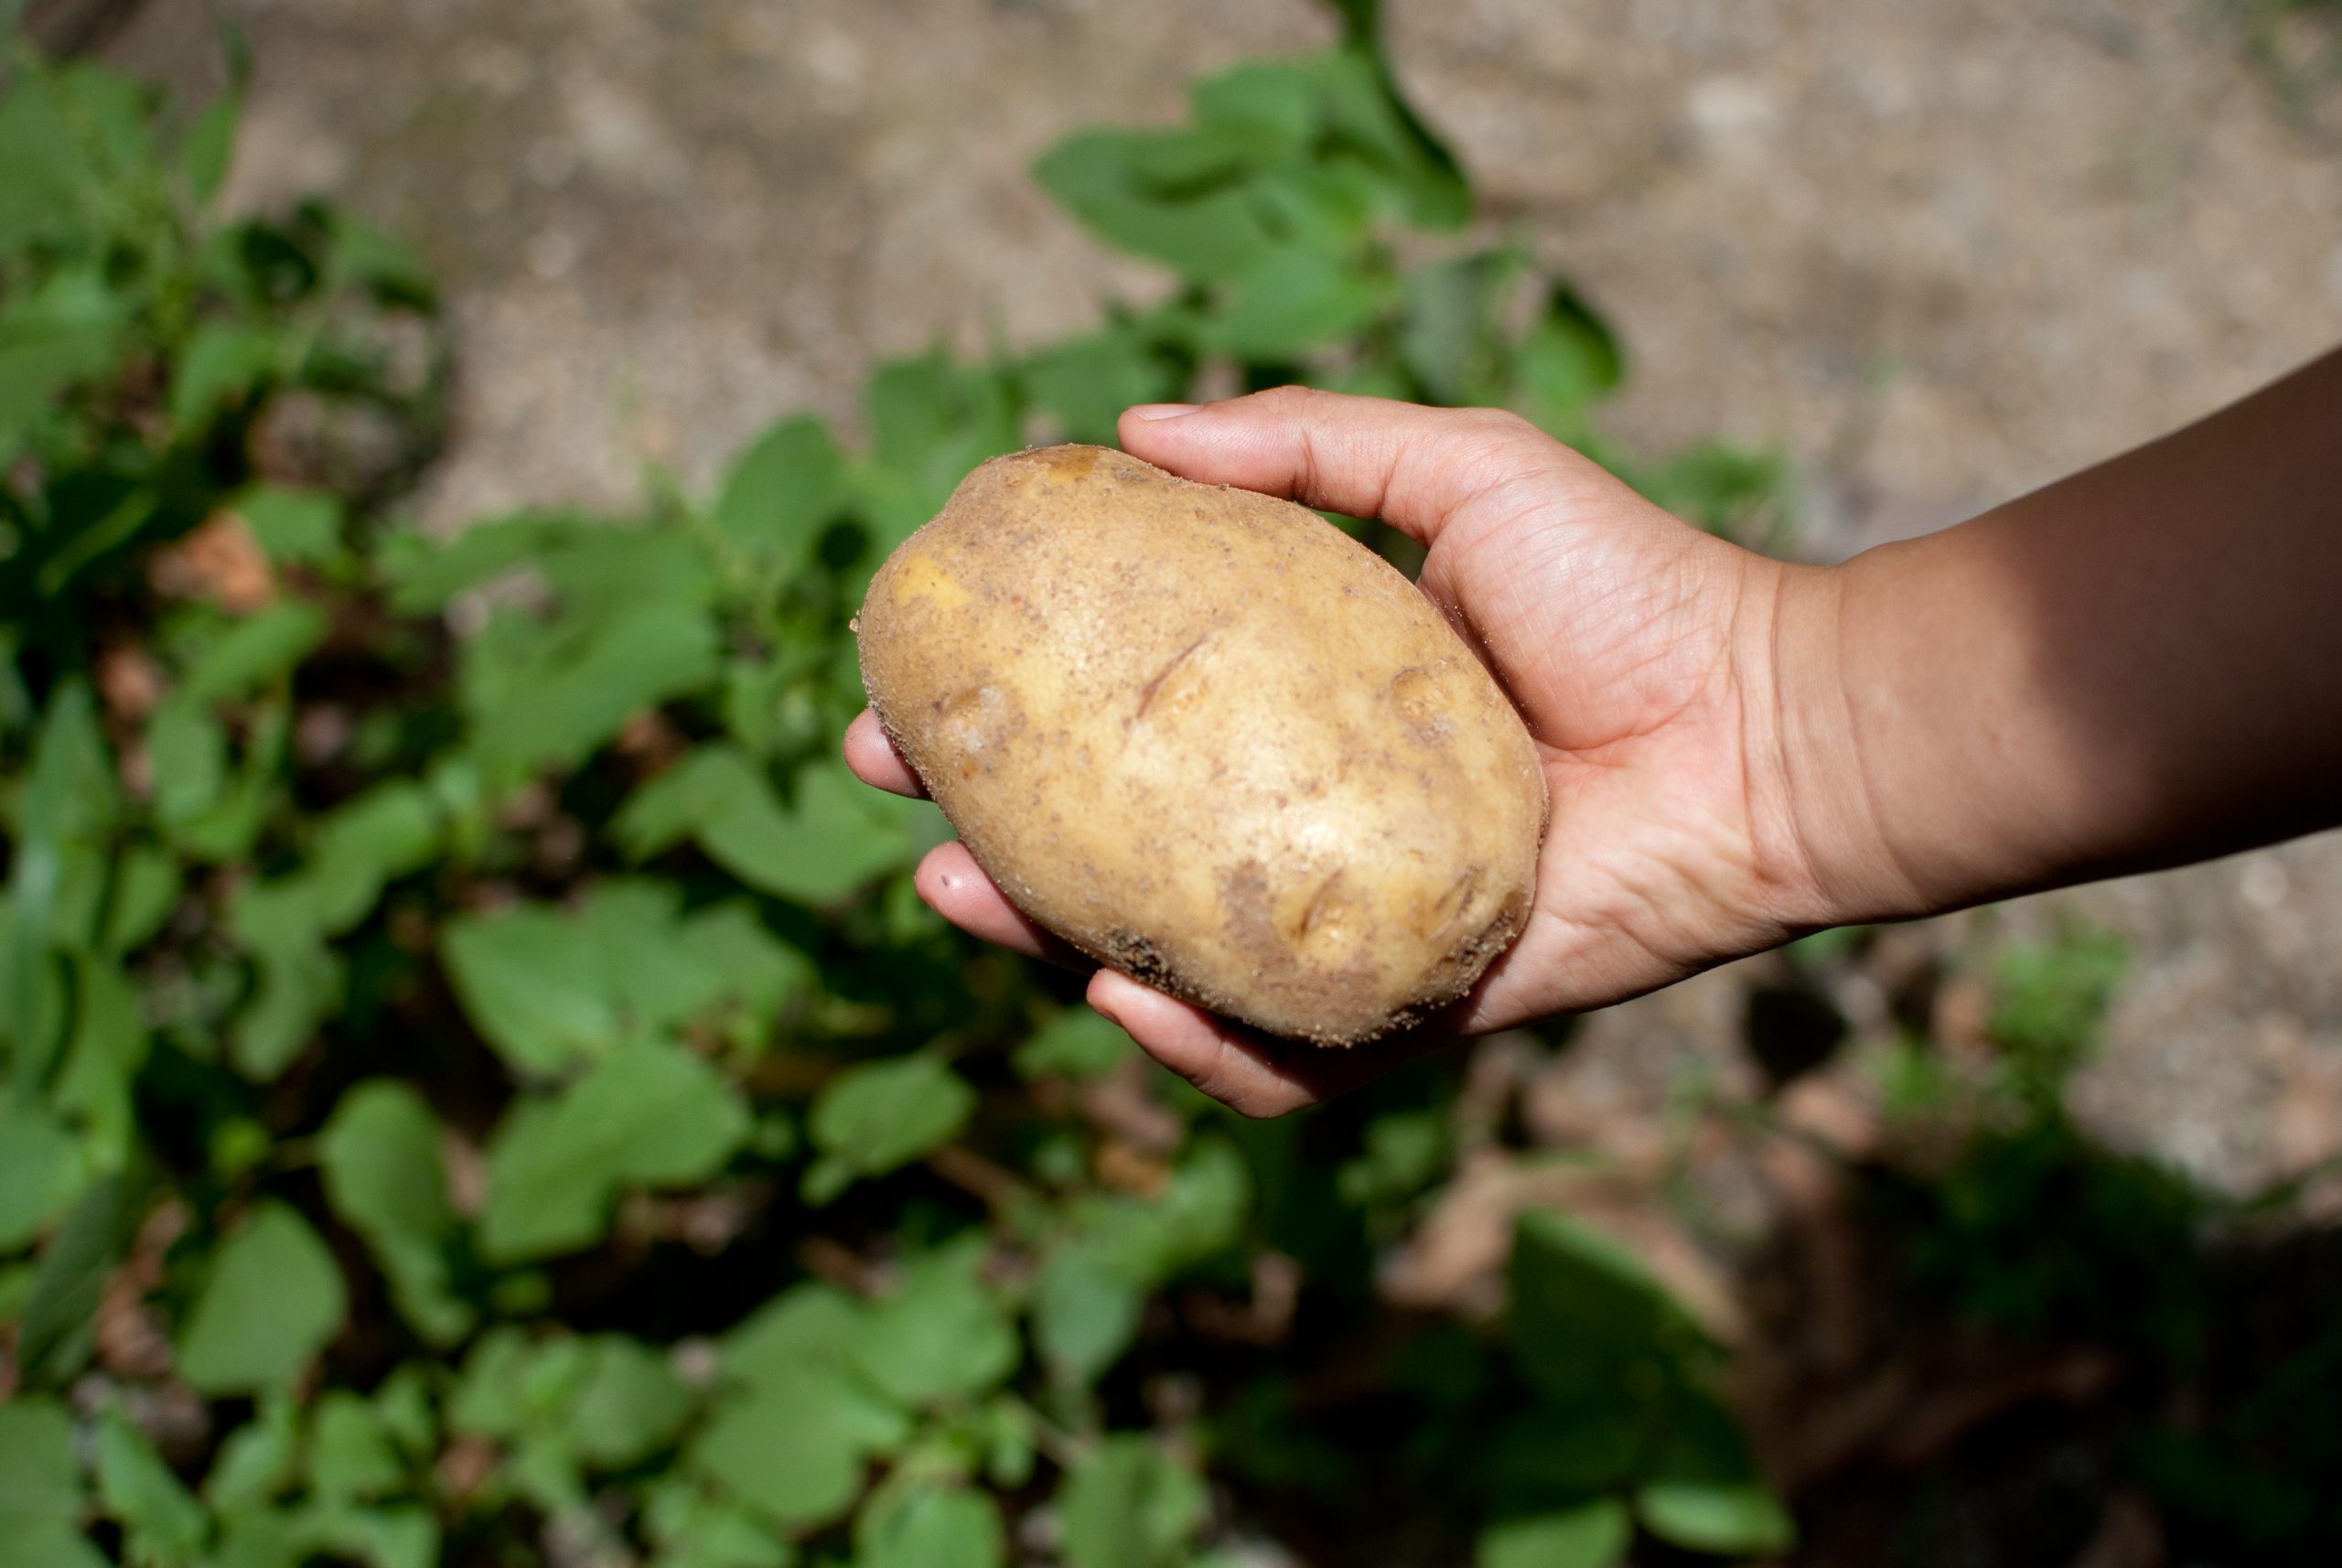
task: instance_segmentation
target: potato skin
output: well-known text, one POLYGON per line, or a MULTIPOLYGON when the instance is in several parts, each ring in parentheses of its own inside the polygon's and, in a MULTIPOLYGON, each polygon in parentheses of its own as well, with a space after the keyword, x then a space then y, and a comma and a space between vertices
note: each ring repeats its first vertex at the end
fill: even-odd
POLYGON ((1462 994, 1523 927, 1530 908, 1547 797, 1533 745, 1518 714, 1443 616, 1398 571, 1303 507, 1248 491, 1191 483, 1111 448, 1062 445, 990 460, 963 479, 940 514, 904 542, 875 575, 856 624, 865 686, 880 722, 983 866, 1026 915, 1093 958, 1150 984, 1281 1036, 1348 1046, 1401 1028, 1462 994))

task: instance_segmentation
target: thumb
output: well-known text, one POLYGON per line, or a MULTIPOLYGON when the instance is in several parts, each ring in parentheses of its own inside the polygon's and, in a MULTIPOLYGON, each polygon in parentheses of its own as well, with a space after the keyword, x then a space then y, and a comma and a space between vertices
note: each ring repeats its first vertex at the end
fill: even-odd
POLYGON ((1558 483, 1568 489, 1616 484, 1597 467, 1515 414, 1491 409, 1437 409, 1385 399, 1348 395, 1288 386, 1198 407, 1151 404, 1124 412, 1117 431, 1125 451, 1189 479, 1263 492, 1350 516, 1380 519, 1427 545, 1457 516, 1532 489, 1550 503, 1558 483))

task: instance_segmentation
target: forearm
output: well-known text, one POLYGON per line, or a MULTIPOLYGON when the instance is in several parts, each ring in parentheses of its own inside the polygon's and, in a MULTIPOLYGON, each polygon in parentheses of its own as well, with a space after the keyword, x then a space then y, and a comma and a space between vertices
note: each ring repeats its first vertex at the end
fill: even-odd
POLYGON ((1834 919, 1913 915, 2081 878, 2198 858, 2342 822, 2342 355, 2332 355, 2209 420, 1935 536, 1872 552, 1837 569, 1793 575, 1782 597, 1776 671, 1785 786, 1822 907, 1834 919))

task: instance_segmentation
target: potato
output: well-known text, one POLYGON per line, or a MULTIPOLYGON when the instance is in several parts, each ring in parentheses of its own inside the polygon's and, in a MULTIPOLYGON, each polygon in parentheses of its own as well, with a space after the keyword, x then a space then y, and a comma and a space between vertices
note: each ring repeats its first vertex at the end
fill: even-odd
POLYGON ((1249 491, 1187 482, 1111 448, 1065 445, 995 458, 966 477, 940 514, 897 549, 874 578, 857 623, 864 682, 880 722, 985 870, 1026 915, 1091 957, 1154 986, 1282 1036, 1346 1046, 1390 1032, 1462 995, 1524 925, 1547 801, 1535 750, 1520 717, 1445 618, 1398 571, 1305 508, 1249 491))

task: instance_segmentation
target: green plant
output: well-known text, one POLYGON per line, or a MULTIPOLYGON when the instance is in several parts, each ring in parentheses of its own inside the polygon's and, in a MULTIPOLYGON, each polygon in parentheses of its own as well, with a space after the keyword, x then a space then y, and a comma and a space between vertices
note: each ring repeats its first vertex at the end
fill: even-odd
MULTIPOLYGON (((1396 231, 1460 226, 1471 206, 1461 173, 1395 98, 1360 6, 1351 44, 1320 58, 1248 65, 1200 87, 1186 129, 1080 135, 1043 160, 1042 179, 1103 235, 1176 266, 1179 292, 1071 341, 972 365, 939 352, 880 366, 865 389, 866 452, 791 418, 752 445, 705 502, 665 488, 631 518, 532 510, 437 541, 383 522, 381 503, 433 440, 439 372, 429 289, 392 247, 323 206, 280 223, 217 224, 204 214, 234 130, 232 98, 173 140, 149 94, 112 74, 19 58, 0 110, 1 791, 9 834, 0 929, 0 1564, 646 1561, 668 1568, 983 1568, 1043 1549, 1075 1568, 1206 1563, 1228 1508, 1250 1508, 1239 1412, 1280 1418, 1274 1361, 1223 1325, 1273 1315, 1261 1271, 1290 1259, 1312 1343, 1371 1347, 1427 1426, 1402 1461, 1491 1563, 1614 1563, 1639 1528, 1693 1550, 1771 1551, 1788 1533, 1711 1389, 1716 1352, 1628 1260, 1557 1222, 1523 1230, 1507 1337, 1389 1323, 1373 1308, 1370 1242, 1440 1177, 1449 1069, 1427 1067, 1300 1129, 1240 1124, 1153 1071, 1061 982, 967 943, 919 904, 907 872, 940 818, 851 782, 834 744, 861 699, 847 623, 870 570, 974 462, 1045 432, 1101 437, 1124 403, 1176 395, 1209 371, 1516 403, 1574 435, 1621 372, 1616 343, 1585 302, 1509 245, 1399 265, 1396 231), (371 467, 318 433, 375 421, 371 467)), ((1768 474, 1700 458, 1716 519, 1769 496, 1768 474)))

